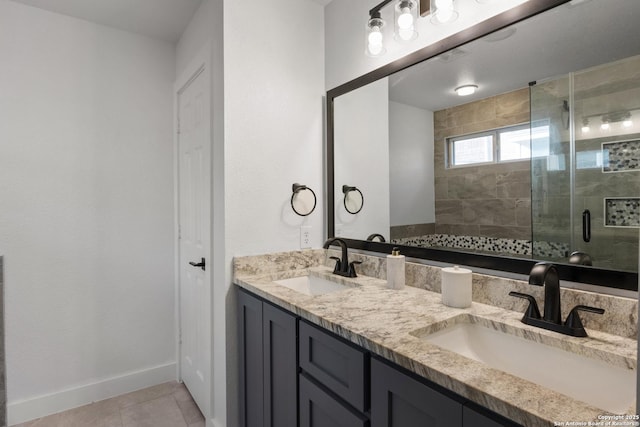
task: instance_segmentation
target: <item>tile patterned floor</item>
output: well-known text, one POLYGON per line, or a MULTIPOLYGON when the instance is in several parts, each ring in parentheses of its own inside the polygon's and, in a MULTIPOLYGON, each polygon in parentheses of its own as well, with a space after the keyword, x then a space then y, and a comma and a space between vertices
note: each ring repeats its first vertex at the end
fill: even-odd
POLYGON ((169 382, 94 403, 17 425, 12 427, 205 427, 204 418, 184 385, 176 382, 169 382))

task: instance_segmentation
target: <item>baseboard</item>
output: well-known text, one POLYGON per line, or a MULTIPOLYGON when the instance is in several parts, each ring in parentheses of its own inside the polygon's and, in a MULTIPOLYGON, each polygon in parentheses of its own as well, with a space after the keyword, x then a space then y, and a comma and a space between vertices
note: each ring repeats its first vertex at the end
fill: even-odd
POLYGON ((170 363, 109 378, 84 385, 41 396, 14 402, 8 402, 7 408, 8 416, 8 425, 14 425, 91 403, 166 382, 176 380, 176 363, 170 363))

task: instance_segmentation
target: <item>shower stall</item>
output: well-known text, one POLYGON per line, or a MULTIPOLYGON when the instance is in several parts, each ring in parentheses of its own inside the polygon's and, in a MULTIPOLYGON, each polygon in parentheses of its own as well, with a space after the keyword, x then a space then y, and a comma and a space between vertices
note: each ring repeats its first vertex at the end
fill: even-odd
POLYGON ((602 268, 636 272, 638 268, 638 253, 640 214, 640 56, 636 56, 530 85, 531 143, 531 180, 532 248, 533 258, 565 263, 569 262, 602 268))

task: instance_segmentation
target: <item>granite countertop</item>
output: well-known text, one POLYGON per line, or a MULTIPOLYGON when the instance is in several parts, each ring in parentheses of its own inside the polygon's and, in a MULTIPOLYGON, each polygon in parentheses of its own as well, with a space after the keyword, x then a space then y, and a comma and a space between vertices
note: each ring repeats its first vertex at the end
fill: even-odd
MULTIPOLYGON (((632 339, 589 329, 589 338, 575 338, 521 324, 522 313, 475 302, 468 309, 456 309, 441 305, 441 294, 408 286, 400 290, 387 289, 385 280, 370 277, 346 278, 334 275, 327 266, 307 268, 258 274, 236 272, 234 283, 273 303, 358 345, 446 388, 472 401, 525 426, 551 426, 555 423, 601 421, 598 417, 607 413, 603 410, 444 349, 421 339, 420 335, 429 333, 467 317, 486 326, 522 336, 627 369, 636 369, 637 342, 632 339), (344 290, 317 296, 306 295, 277 284, 273 281, 307 274, 319 276, 348 285, 344 290)), ((635 407, 630 407, 626 413, 635 415, 635 407)))

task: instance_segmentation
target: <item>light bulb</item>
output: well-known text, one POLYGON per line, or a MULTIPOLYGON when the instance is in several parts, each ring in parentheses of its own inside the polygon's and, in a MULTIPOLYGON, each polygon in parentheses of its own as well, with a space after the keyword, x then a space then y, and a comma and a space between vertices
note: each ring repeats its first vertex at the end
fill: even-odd
POLYGON ((441 23, 445 23, 449 21, 452 18, 453 14, 453 10, 451 9, 438 9, 436 15, 437 20, 441 23))
POLYGON ((610 127, 609 123, 602 123, 600 127, 601 127, 601 130, 609 130, 610 128, 610 127))
POLYGON ((435 17, 436 23, 447 23, 456 19, 457 15, 454 9, 453 0, 435 0, 435 10, 433 16, 435 17))
POLYGON ((455 88, 455 92, 460 96, 466 96, 474 94, 476 90, 479 87, 476 85, 466 85, 455 88))
POLYGON ((398 31, 398 35, 401 40, 406 41, 412 40, 414 37, 414 30, 411 28, 407 29, 399 29, 398 31))
POLYGON ((623 121, 623 127, 624 127, 628 128, 633 126, 633 123, 631 119, 627 119, 623 121))
POLYGON ((379 44, 370 44, 369 43, 368 48, 370 55, 375 56, 379 55, 382 53, 383 49, 383 45, 381 43, 379 44))
POLYGON ((587 125, 583 125, 581 129, 582 133, 588 133, 590 131, 590 127, 587 125))
POLYGON ((400 30, 404 30, 411 29, 413 26, 413 16, 411 13, 410 8, 406 7, 402 9, 401 13, 402 12, 398 18, 397 21, 398 26, 400 30))
POLYGON ((370 46, 374 45, 378 45, 382 46, 383 35, 382 34, 379 27, 375 26, 370 28, 372 29, 371 30, 368 36, 368 42, 370 46))

